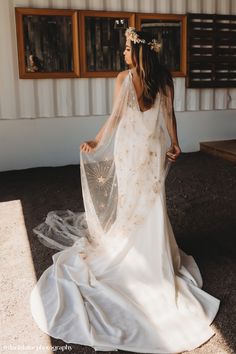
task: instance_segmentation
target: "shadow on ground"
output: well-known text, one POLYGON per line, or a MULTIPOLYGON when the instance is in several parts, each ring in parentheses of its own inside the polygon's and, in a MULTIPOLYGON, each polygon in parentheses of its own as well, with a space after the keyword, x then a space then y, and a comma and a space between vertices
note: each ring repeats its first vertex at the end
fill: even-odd
MULTIPOLYGON (((214 322, 214 327, 217 331, 216 335, 203 346, 189 353, 213 354, 236 353, 236 340, 234 333, 236 318, 236 256, 235 252, 236 240, 236 219, 235 215, 236 207, 236 164, 199 152, 194 153, 183 153, 177 163, 173 164, 166 181, 168 211, 178 244, 185 252, 194 256, 200 268, 204 282, 203 289, 221 300, 220 310, 214 322)), ((83 202, 80 181, 79 166, 71 166, 48 168, 38 168, 0 173, 0 201, 21 200, 37 279, 52 262, 51 256, 56 252, 43 246, 32 233, 33 227, 42 222, 49 211, 69 209, 75 211, 83 211, 83 202)), ((71 344, 72 350, 64 350, 68 353, 94 353, 93 348, 71 344)), ((64 346, 64 342, 51 338, 52 346, 64 346)), ((61 353, 60 349, 54 353, 61 353)))

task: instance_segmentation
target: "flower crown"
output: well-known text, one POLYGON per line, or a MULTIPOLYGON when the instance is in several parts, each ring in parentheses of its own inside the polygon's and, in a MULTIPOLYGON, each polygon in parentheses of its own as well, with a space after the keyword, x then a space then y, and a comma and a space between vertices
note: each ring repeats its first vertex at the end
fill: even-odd
POLYGON ((147 43, 147 45, 149 45, 151 50, 153 50, 158 53, 160 50, 162 46, 161 42, 155 39, 152 39, 150 43, 149 41, 148 44, 145 39, 141 39, 137 33, 135 28, 134 27, 130 27, 126 30, 125 34, 126 38, 131 41, 135 43, 133 44, 140 43, 147 43))

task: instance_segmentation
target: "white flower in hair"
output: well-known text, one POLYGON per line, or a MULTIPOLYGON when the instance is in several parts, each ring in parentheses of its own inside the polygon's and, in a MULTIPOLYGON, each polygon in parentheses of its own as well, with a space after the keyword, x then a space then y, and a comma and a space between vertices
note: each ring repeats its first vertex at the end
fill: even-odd
POLYGON ((147 44, 150 46, 151 50, 153 50, 158 53, 161 49, 162 45, 162 44, 161 42, 156 40, 157 39, 152 39, 152 41, 147 44))
POLYGON ((145 43, 147 42, 143 39, 139 38, 138 33, 137 35, 136 31, 134 27, 130 27, 126 30, 125 35, 128 40, 130 40, 136 44, 137 43, 145 43))
MULTIPOLYGON (((145 39, 141 39, 137 33, 135 28, 134 27, 130 27, 126 30, 125 34, 126 38, 131 41, 135 43, 146 43, 146 41, 145 39)), ((146 44, 149 45, 151 50, 153 50, 158 53, 160 50, 162 45, 161 42, 157 41, 156 39, 152 39, 152 41, 146 44)))

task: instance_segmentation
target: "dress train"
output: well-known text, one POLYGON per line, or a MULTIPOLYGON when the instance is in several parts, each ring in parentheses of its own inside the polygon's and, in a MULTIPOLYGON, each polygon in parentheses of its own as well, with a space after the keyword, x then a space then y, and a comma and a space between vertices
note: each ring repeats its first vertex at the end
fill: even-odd
POLYGON ((135 242, 120 264, 115 266, 105 273, 99 272, 93 259, 81 257, 79 246, 74 246, 66 250, 56 253, 53 257, 53 265, 44 272, 33 291, 31 297, 31 309, 34 317, 40 328, 51 336, 62 339, 68 343, 76 343, 91 346, 96 350, 107 351, 125 350, 143 353, 175 353, 194 349, 208 340, 215 333, 209 326, 213 320, 219 308, 219 300, 202 290, 202 279, 198 267, 193 258, 178 249, 166 211, 164 192, 158 197, 144 224, 136 230, 135 242))

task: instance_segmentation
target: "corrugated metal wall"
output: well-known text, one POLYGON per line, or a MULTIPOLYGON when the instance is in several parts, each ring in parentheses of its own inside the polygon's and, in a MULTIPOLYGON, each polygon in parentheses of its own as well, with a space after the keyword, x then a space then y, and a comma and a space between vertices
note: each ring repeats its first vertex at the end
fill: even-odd
MULTIPOLYGON (((171 13, 201 12, 208 13, 236 14, 236 0, 118 0, 1 0, 0 17, 0 119, 33 118, 41 117, 80 116, 107 115, 111 110, 114 78, 70 79, 19 80, 18 76, 17 53, 14 7, 40 7, 86 9, 120 11, 171 13)), ((175 111, 190 111, 224 109, 236 109, 236 89, 185 89, 185 78, 175 78, 175 111)))

